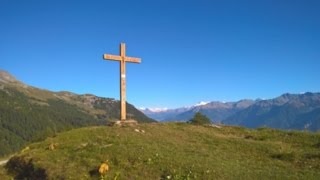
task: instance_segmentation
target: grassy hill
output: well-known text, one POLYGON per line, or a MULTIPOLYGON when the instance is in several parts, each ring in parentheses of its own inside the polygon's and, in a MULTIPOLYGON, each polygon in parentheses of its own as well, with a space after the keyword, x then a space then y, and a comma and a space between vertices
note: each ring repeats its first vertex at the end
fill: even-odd
MULTIPOLYGON (((69 92, 54 92, 29 86, 17 80, 11 75, 6 72, 0 70, 0 157, 9 154, 18 150, 27 143, 42 140, 59 132, 81 127, 101 125, 105 124, 109 121, 119 119, 120 109, 120 102, 114 99, 100 97, 89 94, 80 95, 69 92)), ((155 122, 146 116, 132 105, 127 103, 128 118, 133 118, 140 122, 155 122)))
POLYGON ((98 171, 99 166, 106 161, 109 166, 109 170, 103 178, 108 179, 320 179, 320 133, 290 132, 262 128, 254 130, 245 128, 224 126, 220 128, 209 126, 198 126, 182 123, 155 123, 153 124, 140 124, 134 127, 108 127, 104 126, 80 128, 58 134, 56 137, 48 138, 42 142, 30 144, 8 162, 5 168, 0 168, 0 179, 14 177, 18 178, 27 177, 33 179, 37 178, 62 179, 97 179, 101 178, 98 171))

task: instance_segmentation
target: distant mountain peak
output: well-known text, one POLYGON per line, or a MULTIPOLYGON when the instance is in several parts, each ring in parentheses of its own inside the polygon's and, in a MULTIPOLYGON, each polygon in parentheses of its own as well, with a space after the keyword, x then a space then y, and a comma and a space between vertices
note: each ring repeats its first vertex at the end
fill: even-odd
POLYGON ((2 70, 0 70, 0 82, 8 83, 13 82, 17 82, 18 80, 12 75, 6 71, 2 70))
POLYGON ((164 112, 168 110, 168 108, 164 107, 166 108, 143 108, 145 109, 141 108, 139 109, 144 110, 145 110, 156 113, 159 112, 164 112))
POLYGON ((207 104, 211 102, 201 101, 200 102, 194 105, 195 106, 202 106, 207 104))

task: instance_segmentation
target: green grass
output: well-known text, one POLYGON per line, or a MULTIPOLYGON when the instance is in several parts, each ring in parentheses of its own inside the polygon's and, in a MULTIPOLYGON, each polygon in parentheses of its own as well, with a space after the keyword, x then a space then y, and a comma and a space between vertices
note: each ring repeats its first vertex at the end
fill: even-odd
POLYGON ((159 124, 141 124, 135 127, 92 127, 77 129, 62 133, 53 138, 49 138, 42 142, 30 144, 29 149, 17 154, 8 164, 6 170, 0 167, 0 178, 9 172, 12 177, 21 177, 21 175, 41 176, 51 179, 100 179, 98 168, 102 162, 108 161, 110 169, 104 179, 238 179, 320 179, 320 133, 289 132, 263 128, 255 130, 237 127, 224 127, 220 129, 208 126, 198 126, 182 123, 169 123, 159 124), (52 150, 48 148, 50 144, 55 144, 56 148, 52 150), (144 130, 145 133, 135 131, 135 129, 144 130))

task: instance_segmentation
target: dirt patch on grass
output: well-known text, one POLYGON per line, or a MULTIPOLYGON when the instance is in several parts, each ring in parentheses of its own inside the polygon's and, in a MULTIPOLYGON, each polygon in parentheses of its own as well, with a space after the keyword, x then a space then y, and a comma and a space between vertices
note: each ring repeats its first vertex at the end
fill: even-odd
POLYGON ((285 161, 293 161, 295 159, 295 155, 292 153, 279 153, 271 155, 272 158, 285 161))
POLYGON ((315 148, 319 148, 320 150, 320 142, 315 144, 314 145, 315 148))

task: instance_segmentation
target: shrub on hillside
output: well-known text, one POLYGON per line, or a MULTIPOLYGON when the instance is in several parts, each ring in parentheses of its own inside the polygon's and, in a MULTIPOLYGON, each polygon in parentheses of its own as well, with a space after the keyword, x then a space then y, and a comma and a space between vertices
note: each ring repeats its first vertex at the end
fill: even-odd
POLYGON ((197 112, 192 119, 189 120, 189 123, 199 125, 207 124, 211 124, 211 123, 210 119, 206 116, 202 114, 199 112, 197 112))

